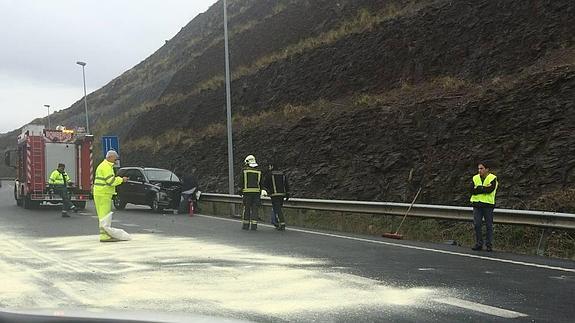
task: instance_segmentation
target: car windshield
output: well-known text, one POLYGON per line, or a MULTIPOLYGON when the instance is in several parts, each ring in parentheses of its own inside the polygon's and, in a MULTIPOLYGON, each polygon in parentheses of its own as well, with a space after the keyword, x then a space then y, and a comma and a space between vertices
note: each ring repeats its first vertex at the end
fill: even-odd
POLYGON ((147 177, 150 181, 171 181, 178 182, 179 178, 172 172, 167 170, 158 169, 154 169, 152 170, 145 170, 145 173, 147 177))

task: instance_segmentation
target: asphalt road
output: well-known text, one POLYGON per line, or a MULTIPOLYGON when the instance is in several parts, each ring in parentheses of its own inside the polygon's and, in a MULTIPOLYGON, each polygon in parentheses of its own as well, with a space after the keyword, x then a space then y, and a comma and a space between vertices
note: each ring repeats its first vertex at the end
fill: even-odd
POLYGON ((290 228, 283 233, 262 225, 257 232, 242 231, 238 220, 200 215, 191 218, 185 215, 155 214, 146 208, 130 206, 114 214, 114 226, 125 230, 133 236, 131 241, 115 243, 98 243, 97 221, 91 204, 85 213, 66 218, 60 217, 58 207, 50 206, 28 211, 15 206, 10 183, 4 182, 0 195, 0 308, 11 310, 43 310, 60 315, 79 311, 101 315, 105 313, 137 313, 151 319, 157 314, 172 314, 181 318, 193 314, 208 317, 267 322, 297 321, 332 322, 495 322, 511 320, 525 322, 575 322, 575 262, 501 253, 474 252, 462 247, 391 240, 369 236, 358 236, 290 228))

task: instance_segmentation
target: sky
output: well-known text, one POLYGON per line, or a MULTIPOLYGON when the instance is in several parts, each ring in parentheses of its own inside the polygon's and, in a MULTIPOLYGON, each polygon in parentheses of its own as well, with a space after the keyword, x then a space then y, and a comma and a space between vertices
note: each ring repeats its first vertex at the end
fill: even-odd
POLYGON ((37 118, 46 116, 49 110, 43 105, 50 105, 50 113, 67 108, 83 97, 82 67, 75 63, 82 60, 87 63, 85 68, 87 92, 93 92, 152 54, 198 14, 206 11, 217 0, 0 0, 0 112, 0 133, 11 131, 37 118))

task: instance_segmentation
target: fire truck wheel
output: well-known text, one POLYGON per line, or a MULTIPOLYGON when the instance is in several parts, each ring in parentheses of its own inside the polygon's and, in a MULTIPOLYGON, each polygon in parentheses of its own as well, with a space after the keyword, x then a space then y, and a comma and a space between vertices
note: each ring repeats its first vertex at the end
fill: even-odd
POLYGON ((22 206, 23 203, 22 198, 20 199, 17 198, 17 189, 15 185, 14 190, 14 197, 16 201, 17 206, 22 206))
POLYGON ((23 197, 22 201, 24 209, 32 209, 33 207, 33 203, 29 195, 27 195, 23 197))

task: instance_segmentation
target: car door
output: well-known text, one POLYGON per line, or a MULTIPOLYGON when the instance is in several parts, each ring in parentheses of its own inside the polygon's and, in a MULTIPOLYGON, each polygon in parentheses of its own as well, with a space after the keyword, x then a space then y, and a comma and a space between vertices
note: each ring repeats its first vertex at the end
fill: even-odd
MULTIPOLYGON (((119 197, 123 201, 129 202, 131 193, 130 192, 130 186, 125 183, 116 187, 116 192, 119 197)), ((127 173, 130 171, 125 169, 120 169, 119 171, 118 169, 116 176, 123 177, 128 177, 127 173)))
POLYGON ((146 197, 147 192, 145 184, 146 180, 142 172, 138 169, 131 169, 126 175, 131 182, 127 183, 130 189, 132 202, 134 204, 147 204, 146 197))

